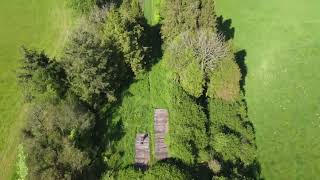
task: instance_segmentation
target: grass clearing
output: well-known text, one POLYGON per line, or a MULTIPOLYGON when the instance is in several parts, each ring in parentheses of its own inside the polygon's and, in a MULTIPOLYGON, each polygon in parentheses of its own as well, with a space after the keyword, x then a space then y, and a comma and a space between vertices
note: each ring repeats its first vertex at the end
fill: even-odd
POLYGON ((0 4, 0 65, 0 179, 10 179, 14 170, 16 154, 20 138, 20 131, 23 124, 24 111, 22 105, 22 101, 21 94, 18 87, 16 79, 16 72, 19 65, 20 54, 19 49, 22 45, 29 47, 34 47, 45 50, 52 56, 57 56, 61 50, 65 40, 67 32, 71 24, 71 12, 65 8, 64 0, 49 0, 45 1, 39 0, 26 1, 20 0, 0 1, 0 4))
POLYGON ((152 68, 152 71, 144 75, 131 84, 129 89, 124 93, 124 97, 119 107, 112 115, 113 122, 117 128, 120 125, 122 125, 123 135, 120 140, 116 149, 123 154, 121 160, 121 164, 123 168, 129 165, 134 163, 135 155, 135 146, 134 146, 136 134, 139 133, 145 133, 149 134, 150 140, 151 163, 155 162, 154 155, 154 110, 157 108, 164 108, 168 109, 168 89, 165 87, 169 86, 166 69, 163 63, 159 63, 152 68))
POLYGON ((320 157, 318 153, 320 146, 319 132, 320 128, 320 108, 319 104, 320 96, 320 75, 318 70, 320 66, 320 44, 319 40, 320 36, 320 16, 319 12, 320 2, 316 0, 305 1, 291 0, 281 0, 260 1, 250 0, 246 1, 230 0, 218 0, 216 4, 218 15, 222 14, 226 20, 232 18, 232 25, 235 29, 235 47, 241 49, 245 49, 247 53, 246 62, 248 69, 245 87, 250 119, 255 124, 259 157, 262 168, 262 174, 267 179, 314 179, 320 171, 320 157))
POLYGON ((144 15, 148 21, 148 23, 152 25, 156 25, 159 22, 160 18, 160 7, 163 0, 144 0, 144 15))

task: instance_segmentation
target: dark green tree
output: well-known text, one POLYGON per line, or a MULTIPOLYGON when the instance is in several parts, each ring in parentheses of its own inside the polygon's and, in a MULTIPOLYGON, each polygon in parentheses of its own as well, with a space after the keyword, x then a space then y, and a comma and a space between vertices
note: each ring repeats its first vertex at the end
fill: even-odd
POLYGON ((95 108, 102 104, 115 102, 117 98, 116 92, 120 89, 122 84, 126 81, 130 72, 124 63, 122 54, 111 39, 106 39, 102 40, 99 36, 99 32, 95 31, 94 27, 86 28, 81 26, 85 28, 80 28, 73 33, 70 40, 66 46, 63 56, 63 60, 70 85, 71 90, 83 100, 95 108))
POLYGON ((147 54, 149 53, 145 38, 145 31, 146 21, 143 15, 142 9, 140 7, 138 1, 130 0, 125 0, 119 8, 113 8, 107 13, 105 26, 104 29, 104 39, 112 39, 115 45, 121 50, 124 55, 124 59, 127 64, 129 64, 132 70, 136 75, 144 71, 147 64, 147 54))
POLYGON ((87 111, 85 107, 70 101, 66 101, 55 105, 47 103, 33 105, 28 111, 27 124, 26 128, 24 130, 24 144, 27 154, 27 163, 29 170, 29 177, 32 179, 75 179, 84 178, 87 176, 86 172, 92 161, 90 157, 90 136, 92 129, 94 126, 94 115, 88 111, 87 111))
POLYGON ((44 96, 50 94, 57 98, 62 97, 66 91, 67 87, 66 74, 61 63, 54 59, 50 59, 44 52, 39 52, 30 49, 22 48, 23 57, 22 61, 22 65, 18 73, 18 79, 21 87, 22 87, 26 100, 29 101, 37 97, 44 96))

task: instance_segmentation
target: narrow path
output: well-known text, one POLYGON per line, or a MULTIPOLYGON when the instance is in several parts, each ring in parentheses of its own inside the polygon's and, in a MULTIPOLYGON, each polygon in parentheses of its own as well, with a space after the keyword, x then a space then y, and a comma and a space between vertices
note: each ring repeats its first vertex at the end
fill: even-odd
POLYGON ((136 166, 140 167, 141 168, 145 168, 150 160, 150 153, 149 142, 149 138, 148 134, 137 134, 136 138, 135 149, 135 162, 136 166))
POLYGON ((155 137, 155 155, 157 160, 160 160, 168 158, 168 150, 167 146, 164 141, 166 133, 167 133, 168 129, 168 111, 165 109, 156 109, 154 115, 154 119, 155 137))

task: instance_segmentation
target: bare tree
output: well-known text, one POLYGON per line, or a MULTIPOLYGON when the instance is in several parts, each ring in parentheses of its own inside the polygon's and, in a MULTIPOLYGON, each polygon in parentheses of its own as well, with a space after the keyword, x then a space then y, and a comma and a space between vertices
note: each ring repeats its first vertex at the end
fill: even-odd
POLYGON ((183 68, 191 62, 187 60, 188 56, 192 55, 193 59, 197 60, 201 67, 204 72, 208 73, 215 69, 216 66, 219 61, 225 58, 231 54, 230 46, 229 43, 225 42, 225 37, 221 34, 217 34, 209 30, 205 29, 201 29, 194 32, 189 31, 183 33, 178 36, 168 48, 170 63, 172 65, 178 70, 183 68))

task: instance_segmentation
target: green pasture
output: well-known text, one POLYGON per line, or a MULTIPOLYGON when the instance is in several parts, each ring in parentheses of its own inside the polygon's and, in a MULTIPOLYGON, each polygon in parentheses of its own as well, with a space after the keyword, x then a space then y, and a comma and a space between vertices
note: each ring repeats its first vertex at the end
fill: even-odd
POLYGON ((27 47, 34 47, 40 49, 44 49, 52 56, 58 55, 65 40, 68 29, 71 23, 70 12, 65 7, 63 0, 32 0, 28 1, 24 0, 2 0, 0 3, 0 179, 10 179, 10 176, 13 174, 17 149, 20 138, 20 130, 23 124, 24 108, 22 105, 22 98, 17 84, 16 73, 19 64, 20 54, 19 49, 23 44, 27 47))
POLYGON ((235 46, 238 50, 245 49, 247 55, 245 59, 248 72, 245 82, 246 95, 249 111, 249 115, 255 126, 260 163, 262 167, 262 173, 265 178, 274 180, 299 179, 304 180, 317 178, 320 171, 320 157, 319 153, 320 145, 320 75, 319 71, 320 67, 320 1, 316 0, 301 1, 295 0, 273 0, 265 1, 249 0, 245 1, 233 0, 217 0, 216 5, 219 15, 223 15, 224 19, 232 19, 232 25, 235 29, 235 46))

